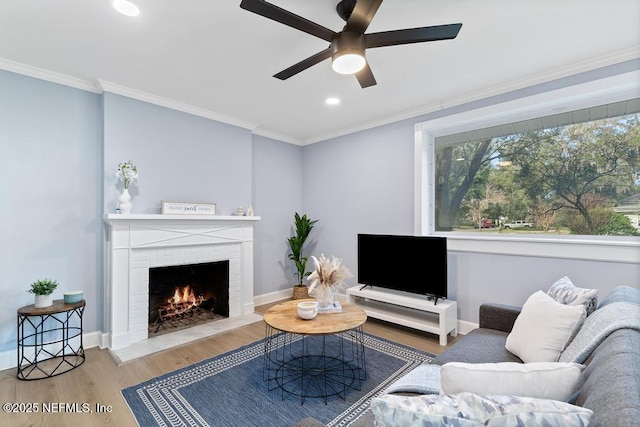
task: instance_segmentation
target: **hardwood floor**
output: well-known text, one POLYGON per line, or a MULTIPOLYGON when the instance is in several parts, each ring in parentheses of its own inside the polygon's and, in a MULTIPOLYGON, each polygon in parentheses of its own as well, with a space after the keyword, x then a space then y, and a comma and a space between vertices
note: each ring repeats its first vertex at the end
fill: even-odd
MULTIPOLYGON (((0 371, 0 402, 5 403, 23 404, 21 409, 38 408, 38 413, 12 413, 0 412, 0 426, 111 426, 135 426, 136 422, 120 393, 122 389, 213 356, 219 355, 263 338, 265 333, 265 326, 262 321, 247 326, 141 358, 118 366, 108 351, 97 348, 86 349, 86 362, 77 369, 53 378, 31 381, 17 380, 15 368, 0 371), (79 411, 88 407, 93 413, 69 412, 65 410, 76 402, 79 411), (104 412, 96 411, 99 404, 104 412), (42 412, 48 408, 50 412, 42 412)), ((438 344, 438 336, 383 322, 368 319, 363 328, 366 332, 431 353, 439 354, 445 349, 438 344)), ((256 307, 257 312, 262 313, 274 304, 256 307)), ((457 340, 450 338, 449 345, 457 340)))

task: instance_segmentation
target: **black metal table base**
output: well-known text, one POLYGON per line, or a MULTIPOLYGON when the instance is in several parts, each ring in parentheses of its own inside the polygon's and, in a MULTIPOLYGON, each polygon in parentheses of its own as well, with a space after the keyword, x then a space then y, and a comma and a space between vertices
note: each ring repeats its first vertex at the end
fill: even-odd
POLYGON ((267 325, 263 372, 263 380, 267 382, 269 390, 281 389, 283 400, 287 394, 300 398, 301 405, 308 398, 322 398, 326 404, 330 396, 337 396, 344 400, 348 389, 360 390, 362 381, 366 380, 366 368, 362 328, 358 327, 345 332, 328 335, 304 335, 282 332, 267 325))
POLYGON ((18 355, 17 378, 23 380, 35 380, 52 377, 69 371, 81 365, 85 360, 82 335, 83 331, 82 318, 85 306, 84 302, 65 306, 61 301, 56 301, 57 305, 50 309, 43 309, 41 314, 37 309, 29 307, 24 308, 18 311, 17 321, 18 329, 18 355))

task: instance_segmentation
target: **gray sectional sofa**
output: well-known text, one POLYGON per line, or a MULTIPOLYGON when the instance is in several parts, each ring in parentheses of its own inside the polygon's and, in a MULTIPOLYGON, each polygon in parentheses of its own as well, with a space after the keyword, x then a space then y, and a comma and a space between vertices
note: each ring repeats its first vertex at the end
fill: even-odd
MULTIPOLYGON (((575 401, 576 405, 588 408, 593 411, 592 426, 609 426, 613 427, 640 426, 640 330, 629 328, 622 328, 614 331, 598 344, 583 363, 586 367, 581 375, 580 388, 575 401)), ((490 304, 485 304, 480 307, 479 327, 466 335, 435 359, 432 363, 442 365, 448 362, 486 363, 499 362, 520 362, 522 361, 505 349, 505 342, 520 311, 518 307, 490 304)), ((640 290, 626 286, 621 286, 616 288, 599 303, 598 310, 607 305, 617 302, 625 302, 639 305, 638 312, 640 316, 640 290)))
MULTIPOLYGON (((588 343, 586 351, 582 351, 578 362, 585 365, 578 382, 579 389, 571 403, 592 410, 591 426, 613 427, 640 426, 640 330, 637 325, 640 324, 640 289, 625 286, 616 287, 609 295, 601 299, 598 310, 610 304, 622 302, 627 312, 627 325, 619 327, 615 319, 609 320, 601 314, 585 321, 583 328, 608 330, 594 339, 579 334, 573 339, 588 343), (616 323, 615 327, 608 327, 607 322, 616 323)), ((479 327, 464 336, 448 349, 433 360, 432 364, 443 365, 449 362, 484 363, 509 362, 523 362, 519 358, 506 350, 505 345, 509 334, 521 309, 516 307, 494 304, 483 304, 479 310, 479 327)), ((375 426, 373 414, 369 411, 353 423, 352 427, 375 426)), ((319 426, 323 424, 311 419, 304 419, 297 425, 301 427, 319 426)), ((611 307, 604 312, 611 312, 611 307)))

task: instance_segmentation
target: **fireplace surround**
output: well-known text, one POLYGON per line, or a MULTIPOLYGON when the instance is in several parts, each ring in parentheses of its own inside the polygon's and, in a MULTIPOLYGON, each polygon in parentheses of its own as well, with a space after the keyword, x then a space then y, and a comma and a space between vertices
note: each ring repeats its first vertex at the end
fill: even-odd
POLYGON ((229 262, 229 319, 254 313, 253 292, 253 225, 260 217, 196 215, 134 214, 106 214, 105 219, 107 226, 107 264, 104 312, 105 335, 106 346, 114 351, 148 339, 149 283, 149 268, 225 261, 229 262))

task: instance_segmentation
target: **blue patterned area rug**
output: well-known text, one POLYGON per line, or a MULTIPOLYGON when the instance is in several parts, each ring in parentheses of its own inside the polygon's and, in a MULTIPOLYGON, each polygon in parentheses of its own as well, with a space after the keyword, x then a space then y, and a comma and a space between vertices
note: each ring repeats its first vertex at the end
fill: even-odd
POLYGON ((347 426, 358 418, 368 409, 371 398, 379 395, 395 381, 422 363, 432 361, 434 355, 403 346, 364 332, 363 341, 365 347, 366 379, 360 383, 360 390, 348 388, 343 399, 336 395, 328 397, 327 401, 321 398, 307 398, 302 405, 299 397, 284 393, 263 380, 265 345, 263 339, 231 352, 205 360, 187 367, 122 390, 123 396, 140 426, 236 426, 240 427, 257 426, 292 426, 303 418, 312 417, 330 426, 347 426))

